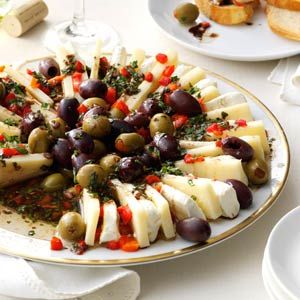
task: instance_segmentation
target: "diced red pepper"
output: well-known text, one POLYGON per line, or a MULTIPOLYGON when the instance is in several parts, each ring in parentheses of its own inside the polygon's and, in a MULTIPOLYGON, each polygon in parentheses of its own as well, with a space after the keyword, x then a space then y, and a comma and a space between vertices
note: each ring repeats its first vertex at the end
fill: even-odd
POLYGON ((78 114, 83 114, 87 112, 88 110, 88 108, 82 103, 78 106, 77 111, 80 113, 78 114))
POLYGON ((117 93, 116 89, 112 87, 108 87, 107 92, 105 98, 106 101, 111 105, 112 105, 116 102, 117 98, 117 93))
POLYGON ((22 112, 22 116, 24 116, 31 112, 32 111, 31 108, 30 104, 26 104, 23 108, 22 112))
POLYGON ((88 247, 84 240, 79 240, 81 241, 78 241, 76 249, 76 254, 81 255, 88 249, 88 247))
POLYGON ((207 110, 207 108, 203 98, 199 98, 198 101, 201 107, 202 112, 206 112, 207 110))
POLYGON ((129 73, 126 67, 122 67, 120 70, 120 74, 124 77, 129 77, 130 74, 129 73))
POLYGON ((172 117, 173 123, 175 128, 177 129, 181 127, 188 122, 188 117, 187 115, 175 114, 172 117))
POLYGON ((62 250, 63 249, 63 245, 62 241, 58 238, 56 237, 52 237, 51 242, 50 240, 51 250, 58 251, 62 250))
POLYGON ((5 138, 3 134, 0 134, 0 142, 5 142, 6 139, 5 138))
POLYGON ((171 79, 172 78, 164 76, 160 78, 159 83, 161 86, 168 86, 169 83, 170 85, 171 79))
POLYGON ((11 156, 21 155, 21 153, 15 148, 4 148, 0 149, 0 155, 4 156, 6 158, 13 157, 11 156))
POLYGON ((9 92, 6 96, 4 100, 4 105, 8 106, 10 103, 12 99, 13 101, 16 97, 16 96, 13 92, 9 92))
POLYGON ((75 63, 75 71, 81 73, 83 73, 85 70, 84 66, 81 62, 77 60, 75 63))
POLYGON ((119 139, 118 138, 115 142, 115 148, 119 151, 123 153, 128 153, 129 149, 124 143, 123 140, 119 139))
POLYGON ((223 127, 217 123, 212 123, 209 127, 208 126, 206 130, 208 133, 212 133, 217 136, 222 136, 224 130, 225 130, 227 129, 223 127))
POLYGON ((156 60, 162 64, 166 63, 168 61, 168 57, 167 55, 162 53, 158 53, 156 56, 156 60))
POLYGON ((101 205, 100 208, 100 212, 99 217, 102 218, 104 217, 104 205, 101 205))
POLYGON ((71 209, 72 206, 70 202, 68 201, 63 201, 63 207, 66 211, 67 210, 71 209))
POLYGON ((78 184, 77 183, 74 187, 77 194, 79 195, 81 193, 82 189, 82 187, 78 184))
POLYGON ((149 175, 147 175, 145 179, 147 183, 148 184, 150 185, 154 183, 160 182, 161 180, 158 176, 151 174, 149 175))
POLYGON ((33 75, 33 71, 30 69, 26 69, 27 74, 31 76, 33 75))
POLYGON ((199 162, 202 162, 206 159, 202 156, 196 157, 196 158, 191 155, 192 154, 186 154, 184 157, 184 162, 188 164, 199 162))
POLYGON ((40 88, 41 85, 40 84, 36 78, 32 77, 30 84, 31 87, 34 88, 40 88))
POLYGON ((106 243, 106 247, 111 250, 116 250, 120 249, 120 245, 119 241, 113 241, 115 240, 111 241, 110 241, 106 243))
POLYGON ((122 250, 128 252, 133 252, 138 250, 139 249, 139 245, 137 241, 134 237, 128 236, 121 236, 120 240, 119 238, 119 243, 122 250))
POLYGON ((216 147, 222 147, 222 142, 223 141, 219 140, 215 142, 216 147))
POLYGON ((163 72, 163 76, 170 77, 171 77, 171 76, 173 73, 175 69, 175 66, 173 65, 169 66, 166 66, 163 72))
POLYGON ((44 206, 51 204, 52 199, 53 201, 53 196, 49 195, 50 194, 45 194, 41 200, 37 201, 37 203, 36 204, 45 208, 47 208, 44 206))
POLYGON ((100 239, 101 232, 101 230, 102 232, 101 227, 97 227, 95 234, 95 241, 94 239, 95 243, 98 243, 100 239))
POLYGON ((20 205, 24 203, 25 202, 25 198, 21 195, 17 195, 14 199, 14 202, 18 205, 20 205))
POLYGON ((121 219, 124 225, 125 223, 125 225, 129 224, 132 218, 132 213, 129 207, 127 205, 125 206, 119 206, 117 209, 121 219))
POLYGON ((126 115, 127 115, 131 112, 130 111, 126 103, 122 100, 117 100, 113 105, 112 107, 115 108, 119 109, 122 112, 126 115))
POLYGON ((199 157, 194 158, 194 162, 201 162, 205 161, 205 158, 203 156, 199 156, 199 157))
POLYGON ((62 82, 64 80, 65 76, 66 75, 60 75, 56 76, 48 80, 48 83, 52 86, 56 86, 62 82))
POLYGON ((164 93, 163 99, 165 104, 168 105, 170 105, 170 93, 164 93))
POLYGON ((154 188, 160 193, 162 188, 161 185, 157 184, 153 186, 155 187, 154 188))
POLYGON ((122 223, 120 223, 119 226, 119 231, 121 235, 129 235, 133 233, 133 231, 131 225, 132 224, 126 224, 126 225, 122 223))
POLYGON ((201 23, 201 24, 203 28, 207 28, 211 27, 211 24, 209 22, 205 21, 201 23))
POLYGON ((83 74, 79 72, 75 72, 72 76, 72 78, 73 88, 76 93, 79 92, 79 88, 81 83, 82 83, 83 74))
POLYGON ((177 83, 170 83, 168 86, 168 89, 169 87, 170 91, 174 91, 178 89, 179 85, 178 87, 177 83))
POLYGON ((50 95, 51 92, 49 87, 45 86, 40 85, 42 86, 39 87, 45 94, 50 95))
POLYGON ((1 65, 0 68, 0 72, 3 72, 5 70, 5 66, 3 65, 1 65))
POLYGON ((240 120, 236 120, 235 123, 236 124, 240 127, 247 127, 247 121, 243 119, 238 119, 240 120))
POLYGON ((153 74, 150 72, 146 72, 144 76, 144 79, 149 82, 152 82, 153 80, 153 74))

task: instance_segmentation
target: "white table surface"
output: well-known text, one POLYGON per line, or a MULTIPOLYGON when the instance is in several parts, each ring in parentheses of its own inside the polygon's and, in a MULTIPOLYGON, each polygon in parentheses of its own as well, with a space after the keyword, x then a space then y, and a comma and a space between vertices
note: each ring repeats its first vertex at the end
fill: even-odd
MULTIPOLYGON (((267 77, 278 61, 253 63, 225 61, 206 57, 192 52, 167 39, 157 28, 148 13, 146 0, 87 0, 87 16, 92 19, 96 19, 113 26, 120 34, 123 43, 129 50, 139 46, 146 49, 148 53, 152 54, 170 47, 178 50, 181 60, 207 68, 225 76, 251 91, 269 107, 278 118, 287 134, 290 143, 292 160, 290 175, 286 188, 274 206, 262 218, 249 228, 232 238, 203 252, 177 259, 160 263, 131 267, 140 274, 142 289, 140 299, 223 299, 264 300, 268 299, 263 285, 261 273, 261 265, 264 248, 270 231, 279 219, 290 210, 300 204, 298 197, 300 190, 299 186, 300 178, 300 159, 299 155, 300 143, 299 133, 300 121, 300 107, 289 105, 280 101, 279 96, 279 87, 273 85, 267 81, 267 77)), ((10 62, 39 55, 47 54, 41 43, 45 29, 57 22, 72 18, 72 0, 46 0, 50 10, 47 21, 18 39, 9 37, 0 29, 0 62, 10 62)))

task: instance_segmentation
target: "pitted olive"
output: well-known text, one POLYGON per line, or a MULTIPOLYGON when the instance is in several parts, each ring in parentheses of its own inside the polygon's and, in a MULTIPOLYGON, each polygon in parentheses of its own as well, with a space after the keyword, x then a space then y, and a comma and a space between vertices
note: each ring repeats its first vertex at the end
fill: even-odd
POLYGON ((107 150, 106 146, 105 145, 102 141, 96 140, 94 138, 94 149, 92 153, 93 156, 97 159, 98 159, 106 154, 107 150))
POLYGON ((174 131, 174 126, 170 117, 167 115, 163 113, 158 113, 153 116, 150 122, 150 125, 149 125, 151 137, 154 137, 156 133, 166 133, 170 135, 173 135, 174 131))
POLYGON ((83 101, 82 104, 89 109, 99 106, 105 109, 108 109, 108 105, 106 101, 104 99, 96 97, 91 97, 93 98, 89 98, 83 101))
POLYGON ((267 182, 268 180, 269 175, 268 166, 266 162, 260 159, 256 158, 247 163, 246 167, 245 165, 245 170, 248 177, 251 183, 256 184, 263 184, 267 182))
POLYGON ((177 139, 173 136, 168 134, 162 133, 158 133, 153 137, 153 142, 155 146, 158 150, 160 154, 160 158, 163 160, 167 160, 171 159, 171 160, 179 158, 180 154, 180 148, 177 139))
POLYGON ((112 107, 110 111, 110 116, 115 119, 124 119, 126 116, 126 114, 117 108, 116 107, 112 107))
POLYGON ((83 166, 79 169, 79 170, 76 177, 77 182, 84 188, 88 188, 92 190, 96 190, 103 182, 106 176, 106 172, 102 169, 100 165, 94 164, 88 164, 83 166))
POLYGON ((28 143, 29 149, 31 153, 44 153, 48 151, 50 143, 48 133, 48 131, 44 129, 42 129, 38 127, 38 128, 33 129, 28 138, 28 143))
POLYGON ((51 119, 49 122, 49 129, 53 137, 54 136, 56 138, 61 138, 65 137, 66 128, 66 124, 63 119, 59 118, 51 119))
POLYGON ((121 157, 115 154, 109 154, 101 158, 99 164, 106 173, 106 174, 110 174, 111 173, 115 170, 118 163, 121 159, 121 157))
POLYGON ((64 176, 62 174, 58 173, 54 173, 45 177, 41 185, 46 192, 53 192, 61 190, 66 186, 66 180, 64 176))
POLYGON ((108 135, 110 133, 111 129, 111 125, 108 118, 106 116, 100 115, 99 116, 95 116, 89 117, 83 120, 82 127, 83 130, 91 136, 95 138, 101 138, 108 135))
POLYGON ((197 6, 195 4, 191 3, 180 3, 175 9, 173 13, 174 16, 180 23, 185 24, 190 24, 192 23, 198 18, 199 14, 199 10, 197 6))
POLYGON ((122 133, 116 138, 115 143, 115 148, 122 153, 126 154, 133 153, 140 151, 144 148, 145 142, 144 138, 140 135, 136 133, 122 133))

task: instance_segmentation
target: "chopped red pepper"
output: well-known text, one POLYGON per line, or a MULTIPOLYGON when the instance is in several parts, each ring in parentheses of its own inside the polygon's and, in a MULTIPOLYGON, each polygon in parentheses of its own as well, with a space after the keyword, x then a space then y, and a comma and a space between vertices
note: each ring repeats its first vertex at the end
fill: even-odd
POLYGON ((224 130, 225 130, 227 129, 223 127, 217 123, 212 123, 209 127, 208 126, 206 130, 208 133, 212 133, 217 136, 222 136, 224 130))
POLYGON ((16 98, 16 95, 12 92, 10 92, 5 98, 5 103, 8 105, 10 101, 16 98))
POLYGON ((215 142, 216 147, 222 147, 222 142, 223 141, 219 140, 215 142))
POLYGON ((0 155, 4 156, 5 158, 9 158, 13 156, 20 155, 22 154, 15 148, 3 148, 1 149, 0 150, 0 155))
POLYGON ((78 106, 77 111, 80 113, 78 114, 83 114, 87 112, 88 110, 88 108, 82 103, 78 106))
POLYGON ((5 140, 6 140, 4 135, 2 134, 0 134, 0 142, 5 142, 5 140))
POLYGON ((3 72, 5 70, 5 66, 3 65, 1 66, 0 67, 0 72, 3 72))
POLYGON ((170 83, 168 86, 168 89, 169 87, 170 91, 174 91, 178 89, 179 85, 178 87, 177 83, 170 83))
POLYGON ((161 86, 166 86, 171 83, 171 78, 169 77, 164 76, 160 78, 159 83, 161 86))
POLYGON ((39 87, 45 94, 50 95, 51 92, 49 87, 45 86, 40 85, 42 86, 39 87))
POLYGON ((153 186, 155 187, 154 188, 160 193, 162 188, 161 185, 157 184, 153 186))
POLYGON ((40 84, 36 78, 32 77, 30 84, 31 87, 34 88, 40 88, 41 85, 40 84))
POLYGON ((24 116, 31 112, 32 111, 31 108, 30 104, 26 104, 23 108, 22 112, 22 116, 24 116))
POLYGON ((33 75, 33 71, 30 69, 26 69, 27 74, 32 76, 33 75))
POLYGON ((190 154, 186 154, 184 157, 184 162, 188 164, 199 162, 202 162, 206 159, 202 156, 200 156, 195 158, 190 154))
POLYGON ((158 176, 151 174, 149 175, 147 175, 145 179, 147 183, 148 184, 150 185, 154 183, 160 182, 161 180, 158 176))
POLYGON ((203 98, 199 98, 198 101, 201 107, 202 112, 206 112, 207 110, 207 108, 203 98))
POLYGON ((127 225, 128 224, 129 224, 132 218, 132 213, 129 207, 127 205, 125 206, 119 206, 117 209, 123 224, 127 225))
POLYGON ((80 73, 84 73, 85 70, 84 66, 81 62, 77 60, 75 63, 75 71, 80 73))
POLYGON ((209 22, 205 21, 201 23, 201 24, 203 28, 207 28, 211 27, 211 24, 209 22))
POLYGON ((146 81, 151 82, 153 81, 153 74, 150 72, 146 72, 144 78, 146 81))
POLYGON ((205 161, 205 158, 202 156, 200 156, 196 158, 195 157, 194 162, 201 162, 205 161))
POLYGON ((169 66, 166 66, 163 72, 163 76, 170 77, 173 73, 175 69, 175 66, 173 65, 169 66))
POLYGON ((122 100, 117 100, 113 105, 112 107, 115 108, 119 109, 122 112, 126 115, 127 115, 131 112, 130 111, 126 103, 122 100))
POLYGON ((111 241, 110 241, 106 243, 106 247, 111 250, 116 250, 120 249, 120 245, 119 241, 113 241, 115 240, 111 241))
POLYGON ((63 207, 66 211, 67 210, 71 209, 72 206, 70 202, 68 201, 63 201, 63 207))
POLYGON ((138 250, 139 249, 139 245, 137 241, 134 237, 128 236, 121 236, 120 240, 119 238, 119 243, 122 250, 128 252, 133 252, 138 250))
POLYGON ((81 255, 88 249, 88 247, 84 240, 80 240, 80 242, 79 240, 76 246, 76 249, 75 250, 76 254, 81 255))
POLYGON ((58 238, 56 237, 52 237, 51 242, 50 240, 51 250, 58 251, 63 249, 63 245, 62 241, 58 238))
POLYGON ((116 89, 112 87, 108 87, 107 92, 105 98, 106 101, 111 105, 112 105, 116 102, 117 98, 117 93, 116 89))
POLYGON ((247 121, 243 119, 238 119, 240 120, 236 120, 235 123, 236 124, 240 127, 247 127, 247 121))
POLYGON ((64 80, 65 76, 66 75, 60 75, 56 76, 48 80, 48 83, 52 86, 56 86, 62 82, 64 80))
POLYGON ((156 56, 156 60, 162 64, 166 63, 168 61, 168 57, 167 55, 162 53, 158 53, 156 56))
POLYGON ((78 72, 75 72, 72 76, 72 78, 73 88, 76 93, 79 92, 79 88, 81 83, 82 83, 82 79, 83 77, 82 73, 78 72))
POLYGON ((100 212, 99 217, 102 218, 104 217, 104 205, 101 205, 100 208, 100 212))
POLYGON ((18 205, 19 205, 23 204, 26 200, 23 196, 19 194, 20 195, 18 195, 14 198, 14 202, 18 205))
POLYGON ((75 187, 75 190, 77 194, 80 194, 82 190, 82 187, 78 184, 77 184, 73 187, 75 187))
POLYGON ((187 115, 175 114, 172 117, 173 123, 175 128, 177 129, 181 127, 188 122, 188 117, 187 115))
POLYGON ((127 69, 125 68, 127 67, 122 67, 120 70, 120 74, 124 77, 129 77, 130 74, 129 73, 127 69))
POLYGON ((94 239, 95 243, 98 243, 100 239, 101 232, 101 230, 102 232, 101 227, 97 227, 95 234, 95 241, 94 239))
POLYGON ((129 149, 124 143, 123 140, 119 139, 118 138, 115 142, 115 148, 119 151, 123 153, 128 153, 129 149))
POLYGON ((170 94, 169 93, 165 93, 163 97, 164 102, 166 105, 170 105, 170 94))

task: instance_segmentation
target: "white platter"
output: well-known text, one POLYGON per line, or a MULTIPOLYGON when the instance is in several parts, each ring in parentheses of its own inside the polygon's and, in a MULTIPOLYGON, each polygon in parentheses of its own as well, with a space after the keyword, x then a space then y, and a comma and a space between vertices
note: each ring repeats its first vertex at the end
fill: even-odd
MULTIPOLYGON (((49 239, 51 238, 54 227, 40 222, 33 223, 23 219, 18 215, 14 213, 7 214, 2 211, 6 209, 0 207, 0 252, 22 257, 33 260, 54 263, 99 266, 133 265, 154 262, 177 257, 203 250, 220 242, 236 234, 255 222, 260 217, 269 209, 278 197, 286 182, 290 163, 290 158, 288 142, 282 128, 276 119, 268 109, 253 95, 229 80, 217 74, 207 71, 207 77, 212 78, 217 81, 220 92, 224 93, 232 91, 240 91, 246 96, 255 119, 263 120, 270 138, 274 138, 271 165, 270 181, 262 187, 253 192, 254 199, 253 204, 250 209, 242 210, 237 218, 232 220, 226 219, 221 219, 215 222, 211 222, 212 231, 212 235, 206 244, 197 244, 185 241, 179 237, 172 241, 166 241, 160 240, 149 247, 132 253, 125 252, 118 250, 112 251, 102 247, 88 250, 85 254, 81 255, 74 254, 68 250, 58 251, 50 251, 49 239), (28 230, 34 229, 36 233, 34 237, 28 237, 28 230)), ((32 61, 20 67, 24 70, 28 67, 36 66, 36 61, 32 61)))
POLYGON ((197 19, 197 24, 201 21, 209 21, 212 25, 210 32, 218 34, 218 38, 207 38, 202 41, 200 41, 187 31, 190 26, 181 25, 173 16, 173 11, 178 4, 187 1, 181 0, 148 0, 148 6, 149 12, 155 22, 164 33, 170 38, 190 49, 197 52, 208 56, 230 60, 243 61, 261 61, 277 59, 290 56, 295 55, 300 53, 300 42, 290 40, 280 37, 272 32, 267 23, 266 16, 261 6, 255 14, 251 26, 245 24, 232 26, 223 26, 212 21, 202 15, 197 19))

